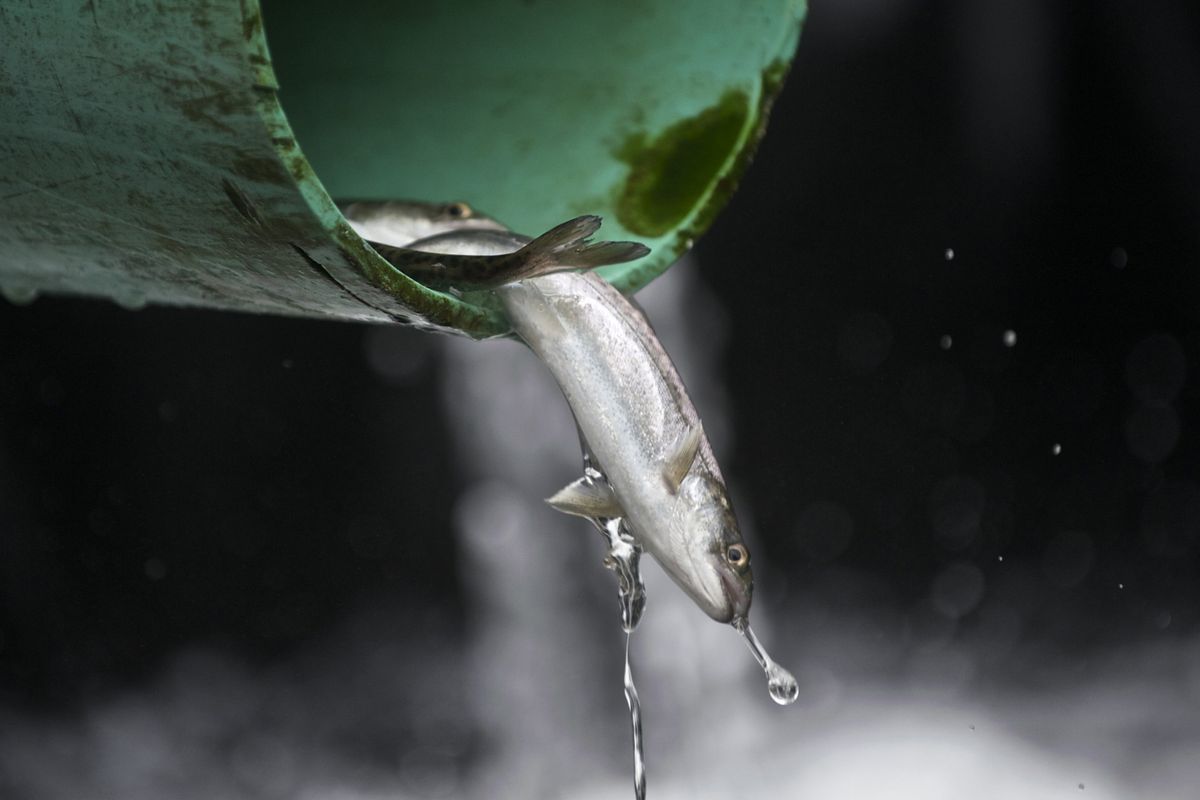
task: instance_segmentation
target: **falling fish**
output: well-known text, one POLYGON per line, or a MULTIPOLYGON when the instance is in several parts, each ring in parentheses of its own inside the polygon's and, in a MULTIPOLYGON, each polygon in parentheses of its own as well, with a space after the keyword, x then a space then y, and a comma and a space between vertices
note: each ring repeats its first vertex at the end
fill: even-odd
MULTIPOLYGON (((604 280, 591 273, 556 272, 529 279, 493 279, 515 331, 549 368, 563 391, 575 417, 587 460, 600 466, 604 479, 586 474, 547 500, 555 509, 596 521, 624 519, 637 543, 656 560, 689 597, 713 619, 735 625, 767 675, 772 698, 786 705, 799 695, 794 678, 768 656, 750 628, 748 618, 754 588, 749 552, 742 540, 728 492, 697 413, 671 361, 642 312, 604 280)), ((440 233, 403 244, 407 251, 435 251, 439 254, 496 258, 525 251, 533 244, 528 237, 494 228, 490 221, 479 228, 447 223, 440 233)), ((440 206, 411 204, 402 212, 423 215, 424 226, 440 206)), ((359 224, 353 216, 346 217, 353 227, 359 224)), ((366 213, 360 202, 358 216, 366 213)))
POLYGON ((536 239, 526 240, 515 250, 490 253, 421 250, 405 246, 414 240, 451 232, 498 232, 504 229, 495 220, 477 212, 465 203, 423 204, 410 201, 392 201, 376 204, 359 200, 342 206, 343 214, 359 234, 381 255, 406 274, 433 289, 483 289, 566 270, 587 269, 634 260, 650 252, 643 244, 631 242, 590 242, 589 237, 600 227, 601 219, 595 216, 580 216, 556 226, 536 239))
MULTIPOLYGON (((725 484, 697 414, 672 363, 643 314, 598 275, 559 273, 528 280, 508 279, 498 290, 516 332, 551 370, 567 398, 589 457, 601 466, 605 480, 578 479, 547 500, 557 510, 591 519, 624 518, 636 540, 695 602, 715 620, 728 623, 748 616, 754 588, 749 552, 742 540, 725 484)), ((383 254, 395 248, 445 262, 452 258, 499 259, 526 251, 538 241, 498 228, 499 223, 465 205, 395 201, 382 203, 356 202, 342 207, 348 221, 359 233, 385 236, 390 240, 377 246, 383 254), (403 240, 415 232, 438 232, 416 240, 403 240)), ((480 267, 504 262, 479 261, 480 267)), ((633 243, 601 243, 619 247, 633 243)))
POLYGON ((559 511, 586 517, 624 517, 636 539, 701 609, 720 623, 748 617, 754 585, 749 552, 742 540, 723 478, 695 410, 672 363, 643 315, 611 285, 593 274, 562 274, 503 287, 499 292, 515 330, 551 370, 567 398, 590 454, 603 467, 606 482, 576 480, 547 500, 559 511))
MULTIPOLYGON (((552 371, 573 411, 588 456, 602 467, 605 481, 583 476, 547 500, 555 509, 590 519, 624 518, 641 546, 709 616, 725 624, 748 616, 754 587, 749 552, 741 538, 725 484, 697 414, 672 363, 643 314, 606 281, 592 274, 559 273, 502 285, 498 290, 515 331, 552 371)), ((454 231, 410 243, 411 250, 427 248, 459 253, 528 247, 526 237, 496 232, 454 231)))
MULTIPOLYGON (((638 565, 642 549, 650 552, 682 589, 715 620, 733 623, 767 676, 770 695, 780 705, 796 701, 799 690, 793 676, 771 659, 748 624, 753 585, 748 551, 741 539, 726 487, 696 412, 671 361, 641 311, 596 275, 560 272, 496 285, 515 330, 552 371, 574 412, 584 454, 584 475, 547 500, 556 509, 589 519, 610 545, 605 563, 617 576, 626 641, 623 683, 631 717, 635 800, 645 800, 646 780, 640 702, 630 666, 630 636, 640 619, 646 599, 638 565)), ((498 258, 531 247, 530 238, 488 226, 476 229, 447 225, 444 231, 415 241, 399 241, 410 250, 498 258)), ((408 210, 432 218, 437 207, 408 210)))

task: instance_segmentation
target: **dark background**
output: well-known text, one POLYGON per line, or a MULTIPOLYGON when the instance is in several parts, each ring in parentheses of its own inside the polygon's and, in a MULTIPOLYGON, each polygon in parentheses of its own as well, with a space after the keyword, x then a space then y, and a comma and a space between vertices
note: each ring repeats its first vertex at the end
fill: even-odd
MULTIPOLYGON (((731 335, 723 382, 731 398, 736 450, 724 458, 758 530, 757 562, 772 576, 775 598, 848 613, 883 608, 915 626, 931 602, 967 636, 989 622, 971 588, 983 577, 989 598, 1020 615, 1022 641, 1077 654, 1195 633, 1200 522, 1196 407, 1200 384, 1200 12, 1187 2, 856 2, 816 3, 766 138, 737 195, 696 249, 700 272, 728 309, 731 335)), ((414 610, 405 623, 458 629, 463 619, 449 511, 460 484, 439 405, 437 348, 426 335, 336 324, 154 308, 132 312, 92 300, 42 299, 27 308, 0 304, 0 704, 17 709, 62 709, 142 679, 185 643, 205 640, 266 663, 321 635, 353 609, 388 605, 414 610)))

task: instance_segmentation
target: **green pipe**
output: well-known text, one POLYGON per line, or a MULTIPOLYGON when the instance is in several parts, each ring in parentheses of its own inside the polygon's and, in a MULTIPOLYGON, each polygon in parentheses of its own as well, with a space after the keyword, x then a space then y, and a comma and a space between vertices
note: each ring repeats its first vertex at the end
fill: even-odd
POLYGON ((637 291, 685 252, 728 198, 765 125, 767 111, 793 55, 805 9, 803 0, 557 0, 462 0, 454 4, 344 0, 215 0, 43 0, 18 7, 0 4, 0 292, 16 303, 50 292, 109 297, 130 308, 152 303, 408 324, 477 337, 502 335, 508 327, 488 292, 455 297, 428 290, 383 260, 347 227, 330 198, 463 200, 531 235, 584 212, 605 216, 602 238, 644 241, 654 252, 642 261, 606 268, 603 274, 625 292, 637 291))

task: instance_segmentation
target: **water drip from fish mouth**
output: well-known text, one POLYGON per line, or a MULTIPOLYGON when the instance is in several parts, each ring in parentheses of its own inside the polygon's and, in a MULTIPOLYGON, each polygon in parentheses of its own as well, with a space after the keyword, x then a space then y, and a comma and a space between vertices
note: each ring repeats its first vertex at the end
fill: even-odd
POLYGON ((798 683, 792 674, 772 659, 751 628, 748 619, 741 617, 734 620, 732 625, 743 637, 756 660, 762 668, 768 680, 768 690, 772 699, 779 705, 789 705, 797 700, 799 693, 798 683))

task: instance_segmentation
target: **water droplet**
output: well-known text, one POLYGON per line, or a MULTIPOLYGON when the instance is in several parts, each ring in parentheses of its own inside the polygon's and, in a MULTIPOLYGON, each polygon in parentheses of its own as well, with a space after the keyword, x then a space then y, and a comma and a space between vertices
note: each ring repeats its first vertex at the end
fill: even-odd
POLYGON ((1053 455, 1059 455, 1062 451, 1062 447, 1060 443, 1055 443, 1052 447, 1051 451, 1053 455))
POLYGON ((939 343, 941 349, 946 350, 950 350, 953 344, 953 338, 948 334, 941 336, 939 343))
POLYGON ((796 701, 799 695, 798 683, 790 672, 772 660, 744 617, 733 620, 733 625, 743 637, 752 653, 762 668, 768 680, 768 689, 771 697, 778 705, 788 705, 796 701))
POLYGON ((776 664, 776 668, 769 677, 768 687, 770 695, 775 702, 780 705, 789 705, 797 700, 799 693, 798 685, 791 673, 776 664))
POLYGON ((1005 346, 1007 347, 1011 347, 1015 346, 1017 339, 1017 335, 1015 331, 1009 328, 1008 330, 1004 331, 1002 339, 1005 346))
POLYGON ((944 251, 944 257, 947 262, 954 260, 955 256, 955 251, 951 248, 946 248, 944 251))
POLYGON ((6 300, 14 305, 23 306, 29 305, 39 297, 39 290, 31 285, 7 283, 0 286, 0 292, 6 300))
POLYGON ((1083 783, 1079 783, 1078 785, 1078 789, 1080 790, 1084 790, 1085 789, 1085 785, 1083 783))

